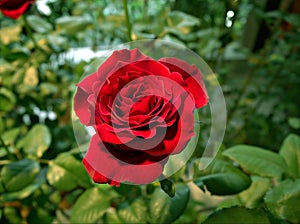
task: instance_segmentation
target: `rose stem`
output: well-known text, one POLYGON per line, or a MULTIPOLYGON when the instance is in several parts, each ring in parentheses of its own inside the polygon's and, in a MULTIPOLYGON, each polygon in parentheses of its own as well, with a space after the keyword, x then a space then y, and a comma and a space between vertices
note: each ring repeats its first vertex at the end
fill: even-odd
POLYGON ((132 41, 131 34, 131 25, 129 16, 128 9, 127 0, 123 0, 123 4, 125 15, 127 30, 127 36, 129 41, 132 41))

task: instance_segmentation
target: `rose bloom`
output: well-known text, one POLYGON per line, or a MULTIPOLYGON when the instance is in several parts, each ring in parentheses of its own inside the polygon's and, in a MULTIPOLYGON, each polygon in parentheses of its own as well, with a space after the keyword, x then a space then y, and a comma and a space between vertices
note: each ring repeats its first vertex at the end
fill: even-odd
POLYGON ((3 15, 4 15, 13 19, 17 19, 18 18, 27 11, 28 7, 35 1, 33 0, 0 0, 0 9, 3 15))
POLYGON ((192 66, 181 60, 174 58, 163 58, 156 60, 144 55, 138 49, 128 50, 124 49, 116 51, 100 66, 96 72, 88 76, 77 84, 78 88, 74 98, 74 110, 82 124, 93 127, 97 131, 92 137, 86 154, 83 160, 83 164, 94 181, 98 183, 107 183, 118 186, 120 182, 129 182, 137 184, 146 184, 152 182, 161 176, 165 165, 170 155, 178 154, 184 149, 194 134, 194 119, 193 112, 195 108, 200 108, 208 104, 208 98, 200 71, 196 66, 192 66))

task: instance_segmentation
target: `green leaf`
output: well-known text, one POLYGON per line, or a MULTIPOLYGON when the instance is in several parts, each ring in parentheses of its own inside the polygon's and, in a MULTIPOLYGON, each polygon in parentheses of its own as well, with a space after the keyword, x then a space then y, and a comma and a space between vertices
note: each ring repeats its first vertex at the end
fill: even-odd
POLYGON ((287 167, 285 161, 280 155, 270 151, 257 147, 245 145, 238 145, 228 149, 223 152, 223 154, 234 161, 240 165, 243 169, 251 174, 260 176, 265 177, 276 177, 280 178, 287 167))
MULTIPOLYGON (((248 188, 251 183, 251 179, 239 169, 235 167, 229 162, 217 159, 214 159, 208 167, 198 173, 201 177, 195 180, 195 183, 201 188, 204 183, 205 187, 214 195, 229 195, 238 193, 248 188)), ((206 162, 210 159, 202 158, 200 160, 206 162)))
POLYGON ((23 81, 23 83, 27 86, 33 87, 37 86, 39 81, 38 76, 38 72, 36 67, 32 66, 27 69, 26 70, 25 75, 23 81))
POLYGON ((63 153, 49 163, 49 166, 47 174, 47 179, 50 185, 51 185, 57 189, 63 191, 69 191, 73 189, 79 185, 83 187, 87 188, 92 186, 91 182, 80 161, 76 160, 73 156, 68 153, 63 153))
POLYGON ((179 184, 175 186, 176 191, 175 195, 172 199, 159 188, 156 189, 153 194, 150 200, 149 205, 149 220, 153 223, 170 223, 176 220, 184 211, 186 207, 189 200, 190 195, 190 191, 188 187, 183 184, 179 184))
POLYGON ((6 193, 3 193, 0 197, 2 201, 11 201, 18 200, 26 198, 30 195, 37 189, 40 187, 40 184, 36 183, 32 183, 34 184, 29 185, 18 191, 6 193))
POLYGON ((282 146, 281 147, 280 151, 280 155, 284 158, 288 166, 287 171, 287 172, 291 177, 296 178, 300 178, 300 137, 294 134, 290 134, 284 141, 282 146))
POLYGON ((42 124, 35 124, 37 125, 33 126, 23 139, 18 142, 17 147, 22 148, 25 153, 33 157, 37 157, 38 158, 42 157, 43 153, 47 150, 51 143, 51 135, 49 130, 47 126, 42 124))
POLYGON ((28 48, 19 46, 17 46, 12 49, 8 51, 4 52, 3 51, 3 55, 7 61, 11 62, 19 59, 20 60, 27 60, 30 56, 31 54, 28 48))
POLYGON ((32 160, 28 159, 24 159, 16 162, 13 162, 3 167, 1 171, 1 179, 3 183, 6 190, 9 191, 16 191, 20 190, 28 185, 33 182, 33 181, 37 175, 40 169, 40 167, 38 163, 32 160))
POLYGON ((126 202, 123 204, 121 204, 121 209, 120 207, 117 211, 119 217, 123 224, 124 223, 147 223, 147 206, 144 200, 140 198, 139 198, 135 200, 130 204, 127 202, 126 202))
POLYGON ((17 127, 19 128, 14 128, 3 133, 2 138, 3 139, 5 144, 8 145, 13 144, 15 141, 21 130, 21 128, 17 127))
POLYGON ((252 179, 252 183, 250 187, 246 190, 242 192, 238 195, 239 200, 245 207, 250 208, 254 208, 260 204, 263 200, 263 198, 265 194, 269 189, 271 185, 271 182, 269 178, 265 178, 256 176, 252 176, 251 179, 252 179))
POLYGON ((88 18, 80 16, 65 16, 58 18, 56 21, 56 26, 57 30, 64 32, 68 34, 75 34, 75 33, 83 30, 87 28, 85 27, 92 23, 91 22, 88 18))
POLYGON ((58 34, 49 34, 51 35, 47 35, 47 38, 50 45, 54 50, 59 51, 63 49, 67 49, 69 45, 69 43, 68 38, 62 36, 58 34))
POLYGON ((105 220, 104 223, 114 223, 114 224, 118 223, 122 223, 122 222, 119 217, 117 213, 116 209, 111 207, 111 208, 108 209, 105 216, 105 220))
POLYGON ((299 223, 300 221, 300 209, 299 205, 300 197, 300 179, 298 179, 294 181, 290 180, 287 180, 282 182, 277 186, 272 189, 268 192, 267 193, 264 199, 267 206, 271 213, 278 217, 282 219, 285 219, 293 223, 299 223))
POLYGON ((10 43, 19 41, 20 37, 21 27, 19 26, 11 26, 9 27, 4 27, 0 29, 0 33, 6 35, 0 35, 0 39, 3 44, 6 45, 10 44, 10 43))
POLYGON ((16 101, 16 98, 14 94, 9 90, 5 88, 1 87, 0 88, 0 111, 8 111, 12 110, 15 105, 16 101))
POLYGON ((12 207, 4 207, 3 212, 3 214, 8 222, 9 223, 22 223, 22 220, 20 212, 18 208, 12 207))
POLYGON ((291 14, 286 15, 284 19, 285 19, 285 21, 295 26, 295 27, 299 27, 300 25, 300 17, 299 15, 295 13, 291 13, 291 14))
POLYGON ((140 186, 136 185, 132 185, 124 184, 121 183, 119 187, 112 187, 117 193, 127 198, 128 199, 136 198, 140 196, 142 192, 140 186))
POLYGON ((71 217, 71 222, 74 223, 95 223, 99 221, 99 220, 105 212, 110 205, 109 200, 110 198, 108 197, 106 192, 101 189, 97 187, 95 187, 85 191, 77 200, 72 210, 71 217))
POLYGON ((179 11, 172 11, 167 19, 168 27, 170 28, 166 29, 170 32, 175 34, 179 36, 183 36, 186 35, 191 32, 192 28, 195 26, 199 25, 200 23, 199 19, 190 15, 187 14, 179 11))
POLYGON ((30 15, 26 17, 27 21, 31 28, 35 30, 36 32, 41 33, 46 33, 52 30, 52 25, 42 18, 34 15, 30 15))
POLYGON ((28 223, 33 224, 48 223, 52 223, 54 217, 49 214, 48 211, 42 208, 36 208, 31 210, 27 218, 28 223))
POLYGON ((292 117, 291 116, 288 120, 289 126, 295 129, 300 129, 300 118, 292 117))
POLYGON ((171 197, 174 197, 175 195, 175 186, 171 180, 165 179, 163 180, 161 180, 160 183, 161 189, 171 197))
POLYGON ((40 89, 40 92, 42 96, 46 96, 56 94, 58 92, 58 88, 55 84, 49 83, 44 83, 46 82, 42 83, 39 85, 40 89))
POLYGON ((230 208, 225 208, 221 210, 215 212, 210 215, 203 223, 204 224, 226 224, 224 223, 233 224, 241 224, 239 223, 248 224, 246 223, 253 224, 257 223, 262 224, 269 224, 270 222, 268 218, 267 214, 260 210, 255 209, 249 209, 241 207, 232 207, 230 208))

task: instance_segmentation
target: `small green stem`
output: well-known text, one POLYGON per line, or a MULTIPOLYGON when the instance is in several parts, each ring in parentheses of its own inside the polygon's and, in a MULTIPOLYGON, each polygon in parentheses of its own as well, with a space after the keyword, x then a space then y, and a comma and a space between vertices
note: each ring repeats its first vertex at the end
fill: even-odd
POLYGON ((131 34, 132 30, 131 32, 131 25, 129 16, 128 9, 127 0, 123 0, 123 4, 125 15, 127 30, 127 36, 129 41, 132 41, 131 34))

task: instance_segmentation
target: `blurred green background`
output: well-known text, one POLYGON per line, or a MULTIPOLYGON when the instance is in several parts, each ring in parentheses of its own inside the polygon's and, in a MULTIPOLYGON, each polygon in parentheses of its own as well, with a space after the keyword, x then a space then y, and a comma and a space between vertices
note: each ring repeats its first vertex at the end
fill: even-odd
POLYGON ((39 0, 34 3, 27 13, 16 21, 1 15, 0 41, 1 45, 0 72, 0 223, 202 223, 224 223, 227 218, 229 223, 295 223, 300 222, 299 210, 300 190, 300 99, 299 95, 300 79, 300 2, 296 0, 195 0, 191 1, 177 0, 65 0, 39 0), (228 117, 225 137, 217 160, 204 171, 197 171, 200 155, 210 130, 204 125, 201 130, 198 148, 188 164, 166 182, 140 186, 123 185, 119 188, 92 184, 81 163, 81 155, 74 137, 70 113, 75 85, 96 55, 74 58, 74 51, 79 48, 98 51, 106 46, 144 39, 161 39, 184 45, 199 54, 213 70, 221 85, 226 101, 228 117), (160 189, 159 185, 169 194, 171 184, 176 190, 175 197, 171 198, 160 189), (252 149, 249 145, 261 147, 252 149))

